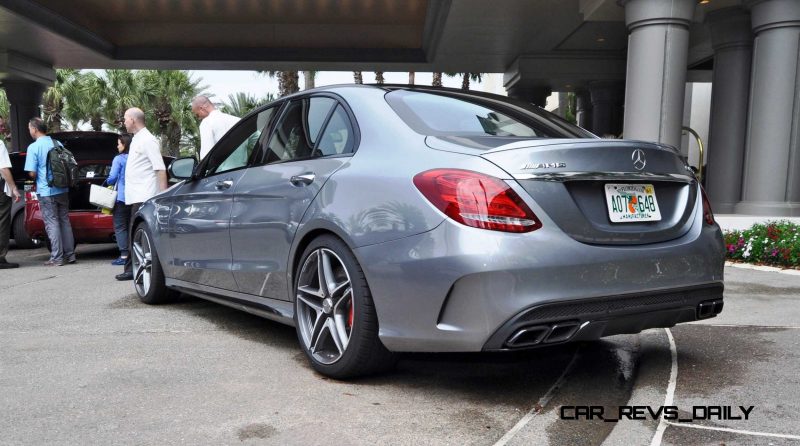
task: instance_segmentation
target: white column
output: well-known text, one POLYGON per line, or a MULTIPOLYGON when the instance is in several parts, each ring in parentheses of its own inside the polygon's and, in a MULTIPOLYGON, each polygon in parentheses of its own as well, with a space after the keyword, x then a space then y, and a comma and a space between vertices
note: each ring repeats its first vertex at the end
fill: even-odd
POLYGON ((676 147, 680 146, 689 39, 689 26, 696 4, 696 0, 626 0, 622 2, 625 9, 626 22, 629 32, 628 56, 625 101, 624 133, 625 139, 637 139, 662 142, 676 147))
POLYGON ((744 214, 780 216, 800 216, 800 82, 798 54, 800 50, 800 0, 762 0, 749 2, 754 40, 750 101, 748 119, 742 200, 736 207, 736 212, 744 214))
POLYGON ((750 14, 738 6, 714 11, 707 15, 706 22, 710 28, 714 57, 711 109, 706 176, 706 191, 715 212, 724 214, 733 213, 735 206, 741 199, 742 179, 744 159, 747 116, 752 56, 752 39, 750 14))

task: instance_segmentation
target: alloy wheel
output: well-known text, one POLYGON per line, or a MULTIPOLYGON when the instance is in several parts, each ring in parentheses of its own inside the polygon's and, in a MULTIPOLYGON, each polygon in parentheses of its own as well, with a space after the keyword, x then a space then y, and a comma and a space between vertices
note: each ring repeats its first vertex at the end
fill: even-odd
POLYGON ((152 249, 148 234, 143 228, 139 228, 135 233, 132 246, 133 252, 132 266, 134 277, 134 283, 137 293, 141 296, 146 296, 150 289, 152 274, 152 249))
POLYGON ((321 248, 310 253, 306 258, 300 270, 296 290, 298 327, 304 344, 315 360, 323 364, 332 364, 339 360, 345 352, 350 341, 354 320, 353 294, 350 276, 343 261, 333 250, 321 248))

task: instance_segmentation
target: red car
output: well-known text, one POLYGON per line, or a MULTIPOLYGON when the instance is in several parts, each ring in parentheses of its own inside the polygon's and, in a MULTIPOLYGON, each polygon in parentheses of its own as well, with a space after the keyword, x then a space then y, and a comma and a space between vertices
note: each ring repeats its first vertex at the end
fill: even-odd
MULTIPOLYGON (((69 190, 70 204, 69 218, 72 226, 75 243, 106 243, 115 241, 113 215, 101 213, 99 208, 89 203, 90 184, 102 185, 110 173, 113 158, 117 155, 117 146, 118 134, 109 132, 61 132, 48 135, 61 142, 73 154, 79 166, 79 175, 78 184, 69 190)), ((25 215, 25 230, 31 239, 46 241, 47 237, 35 188, 26 192, 25 215)), ((164 157, 165 166, 169 166, 174 157, 164 157)))

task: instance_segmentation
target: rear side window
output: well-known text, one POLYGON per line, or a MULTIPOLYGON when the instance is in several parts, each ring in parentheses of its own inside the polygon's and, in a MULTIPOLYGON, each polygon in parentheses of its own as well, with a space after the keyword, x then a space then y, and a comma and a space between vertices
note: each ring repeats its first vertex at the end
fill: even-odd
POLYGON ((294 100, 289 103, 277 124, 268 145, 266 159, 266 163, 278 162, 311 157, 318 135, 331 109, 335 103, 333 99, 325 97, 313 97, 294 100))
POLYGON ((355 138, 354 131, 348 116, 341 104, 336 107, 336 108, 323 132, 320 136, 315 156, 327 156, 338 155, 352 152, 355 138))
POLYGON ((545 137, 568 138, 591 136, 584 131, 568 132, 563 123, 547 122, 543 116, 537 116, 530 112, 512 106, 504 107, 496 101, 484 100, 477 97, 463 98, 455 95, 403 90, 396 90, 386 94, 386 99, 390 105, 413 130, 424 135, 439 136, 489 136, 530 138, 545 137))

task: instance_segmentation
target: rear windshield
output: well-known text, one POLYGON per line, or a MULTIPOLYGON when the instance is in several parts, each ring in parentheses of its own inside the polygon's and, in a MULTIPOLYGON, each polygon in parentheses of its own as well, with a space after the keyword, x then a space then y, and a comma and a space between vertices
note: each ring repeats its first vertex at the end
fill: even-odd
POLYGON ((448 93, 395 90, 386 95, 387 102, 414 131, 428 136, 487 136, 533 138, 592 138, 592 134, 559 118, 540 111, 534 111, 534 107, 527 108, 510 102, 506 103, 491 99, 448 93))

